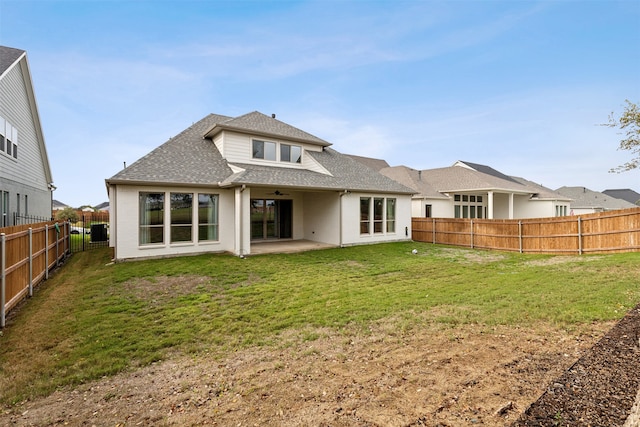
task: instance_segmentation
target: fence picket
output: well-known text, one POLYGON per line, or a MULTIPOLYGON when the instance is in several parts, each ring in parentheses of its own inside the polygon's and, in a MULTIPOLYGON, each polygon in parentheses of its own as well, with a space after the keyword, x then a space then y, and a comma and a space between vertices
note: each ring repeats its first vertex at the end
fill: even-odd
POLYGON ((0 235, 0 273, 2 292, 0 296, 0 328, 4 328, 6 324, 6 316, 8 312, 27 296, 33 296, 33 287, 43 280, 49 278, 49 270, 58 265, 62 259, 71 253, 65 243, 68 238, 68 227, 60 227, 57 222, 52 222, 32 224, 2 228, 0 235), (55 249, 55 259, 49 262, 50 253, 55 249), (55 231, 55 242, 51 241, 49 234, 55 231), (60 247, 64 248, 61 252, 60 247))
POLYGON ((412 218, 412 239, 418 241, 476 248, 535 253, 568 254, 628 252, 640 250, 640 207, 621 210, 576 216, 511 220, 500 219, 492 220, 485 219, 419 218, 412 218))

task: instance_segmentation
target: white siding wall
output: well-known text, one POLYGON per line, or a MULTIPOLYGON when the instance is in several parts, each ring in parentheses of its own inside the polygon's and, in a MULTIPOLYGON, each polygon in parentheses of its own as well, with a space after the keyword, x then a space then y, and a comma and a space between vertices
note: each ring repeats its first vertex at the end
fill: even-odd
POLYGON ((342 230, 343 234, 342 245, 352 245, 407 240, 411 240, 411 195, 405 195, 374 194, 362 193, 350 193, 343 196, 343 202, 342 215, 343 225, 342 230), (360 197, 374 197, 396 198, 396 229, 395 233, 375 233, 363 235, 360 234, 360 197))
POLYGON ((40 150, 33 114, 31 110, 22 69, 17 63, 5 75, 0 81, 0 116, 18 130, 18 160, 0 152, 0 191, 8 191, 10 195, 10 212, 16 211, 16 194, 21 194, 20 213, 24 215, 24 196, 28 195, 28 214, 41 217, 51 217, 51 195, 48 186, 44 163, 40 150))
MULTIPOLYGON (((268 165, 274 167, 279 167, 299 169, 307 169, 322 173, 328 173, 325 169, 309 156, 305 155, 305 151, 322 151, 322 147, 310 144, 306 144, 278 139, 256 136, 255 138, 247 135, 227 131, 223 131, 222 137, 217 137, 215 141, 216 145, 226 160, 231 162, 268 165), (252 158, 252 139, 256 139, 278 143, 282 143, 301 146, 303 151, 301 164, 294 163, 264 160, 252 158)), ((277 150, 277 156, 279 156, 279 144, 277 150)))
MULTIPOLYGON (((115 247, 116 259, 123 259, 193 254, 193 253, 234 251, 234 239, 235 221, 234 210, 235 200, 234 191, 215 188, 190 188, 178 187, 174 188, 160 187, 146 187, 118 185, 110 188, 111 217, 113 221, 117 220, 117 229, 111 224, 111 232, 115 238, 110 244, 115 247), (194 229, 194 242, 170 244, 170 223, 169 196, 170 192, 211 193, 219 194, 219 242, 197 242, 197 230, 194 229), (165 192, 165 215, 164 220, 165 244, 139 246, 139 192, 165 192)), ((196 204, 193 212, 197 214, 196 204)))

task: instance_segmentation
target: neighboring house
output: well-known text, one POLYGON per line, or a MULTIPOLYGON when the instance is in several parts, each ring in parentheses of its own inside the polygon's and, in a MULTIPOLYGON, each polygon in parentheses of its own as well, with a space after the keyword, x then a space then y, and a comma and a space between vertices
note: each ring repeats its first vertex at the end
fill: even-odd
POLYGON ((55 211, 59 211, 69 207, 69 206, 59 201, 54 199, 53 201, 52 199, 52 210, 55 211))
POLYGON ((469 162, 457 161, 450 167, 422 170, 416 170, 403 166, 389 167, 380 169, 380 173, 391 178, 415 191, 412 202, 412 217, 468 218, 508 219, 562 216, 568 214, 571 199, 542 186, 521 178, 508 176, 488 166, 469 162))
POLYGON ((640 193, 630 189, 610 189, 602 191, 602 193, 615 198, 624 200, 637 206, 640 206, 640 193))
POLYGON ((52 209, 52 193, 54 186, 39 116, 26 53, 22 50, 0 46, 0 227, 30 222, 30 218, 42 219, 51 217, 52 209))
POLYGON ((95 205, 95 210, 98 212, 108 212, 109 210, 109 202, 103 202, 96 206, 95 205))
POLYGON ((593 191, 585 187, 569 187, 565 186, 555 190, 559 193, 571 198, 572 199, 570 215, 575 215, 592 213, 637 207, 637 206, 624 200, 613 197, 599 192, 593 191))
POLYGON ((406 240, 411 239, 411 196, 414 191, 330 148, 331 143, 257 111, 237 118, 210 114, 106 181, 110 204, 110 245, 114 248, 116 259, 227 251, 239 255, 251 254, 252 245, 259 242, 285 240, 308 240, 339 246, 406 240))

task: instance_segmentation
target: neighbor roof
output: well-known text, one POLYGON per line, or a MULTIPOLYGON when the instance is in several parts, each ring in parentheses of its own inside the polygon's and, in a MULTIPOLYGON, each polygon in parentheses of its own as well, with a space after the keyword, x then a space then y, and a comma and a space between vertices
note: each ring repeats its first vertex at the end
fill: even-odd
POLYGON ((618 199, 621 199, 636 205, 640 205, 640 193, 630 189, 610 189, 602 191, 602 193, 618 199))
POLYGON ((390 166, 386 160, 373 158, 354 155, 346 155, 355 160, 376 171, 380 172, 381 170, 390 166))
POLYGON ((415 190, 417 196, 422 197, 447 199, 447 197, 439 192, 426 179, 426 174, 423 179, 422 171, 417 170, 404 166, 381 168, 380 173, 398 182, 415 190))
MULTIPOLYGON (((238 123, 244 123, 243 132, 253 134, 248 128, 246 123, 266 123, 262 116, 272 120, 276 120, 258 113, 251 113, 240 117, 240 121, 224 116, 211 114, 201 120, 107 180, 108 183, 192 185, 206 185, 233 186, 245 184, 255 186, 276 186, 284 188, 305 188, 359 191, 375 191, 408 194, 412 194, 413 190, 378 173, 351 158, 325 146, 322 152, 306 151, 305 155, 310 156, 330 173, 326 174, 303 169, 239 163, 227 163, 211 139, 213 129, 237 129, 238 123), (226 126, 233 121, 233 127, 226 126)), ((293 132, 300 141, 300 134, 288 129, 289 125, 279 122, 286 126, 276 125, 282 133, 293 132)))
POLYGON ((557 189, 557 192, 573 199, 571 206, 573 208, 581 208, 594 209, 611 210, 631 208, 637 206, 624 200, 619 199, 599 192, 593 191, 585 187, 569 187, 565 186, 557 189))

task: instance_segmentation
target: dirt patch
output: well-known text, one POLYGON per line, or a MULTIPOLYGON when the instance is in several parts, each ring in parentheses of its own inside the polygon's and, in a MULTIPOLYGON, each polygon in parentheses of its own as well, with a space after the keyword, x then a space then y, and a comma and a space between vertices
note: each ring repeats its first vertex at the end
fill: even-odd
POLYGON ((551 381, 558 377, 588 350, 611 327, 611 323, 596 324, 570 331, 541 326, 534 330, 476 325, 457 326, 453 328, 432 325, 403 329, 401 320, 387 319, 364 331, 355 328, 310 330, 282 335, 279 347, 245 349, 220 360, 205 354, 175 357, 132 372, 121 374, 75 388, 58 391, 50 396, 5 409, 0 424, 21 426, 86 425, 104 426, 125 425, 173 425, 388 426, 448 426, 471 425, 503 426, 512 422, 545 391, 551 381))
POLYGON ((505 259, 505 255, 500 253, 488 251, 481 251, 464 249, 448 248, 439 248, 438 250, 431 253, 427 256, 433 256, 441 258, 455 260, 459 262, 470 264, 477 263, 487 263, 496 262, 505 259))
POLYGON ((176 298, 177 297, 189 295, 193 293, 199 288, 208 284, 211 282, 211 278, 206 276, 186 275, 178 276, 158 276, 151 278, 137 278, 131 279, 123 283, 122 287, 133 294, 136 298, 153 303, 165 302, 176 298))
POLYGON ((629 421, 628 426, 638 426, 640 422, 637 416, 639 407, 633 409, 637 397, 636 392, 640 389, 640 305, 632 310, 595 345, 562 375, 550 384, 541 398, 530 406, 513 427, 566 425, 575 426, 622 426, 632 412, 636 413, 635 421, 629 421))

